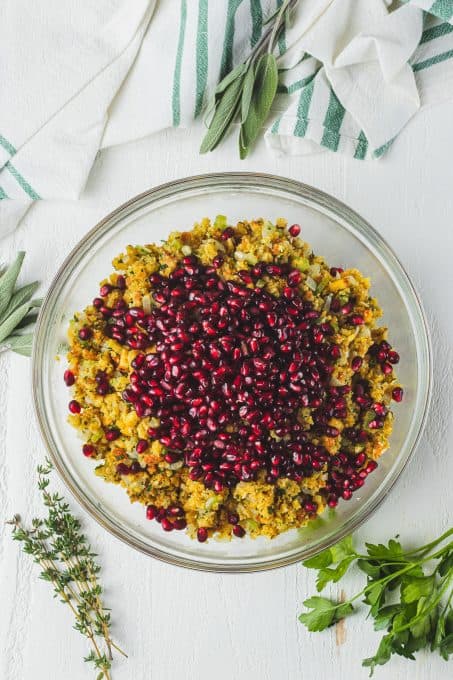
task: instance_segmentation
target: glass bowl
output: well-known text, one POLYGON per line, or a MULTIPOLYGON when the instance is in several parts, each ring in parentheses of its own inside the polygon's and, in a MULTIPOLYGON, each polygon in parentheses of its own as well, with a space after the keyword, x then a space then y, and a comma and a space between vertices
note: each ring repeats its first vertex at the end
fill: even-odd
POLYGON ((384 499, 405 467, 421 434, 429 402, 431 379, 430 345, 423 311, 410 280, 393 252, 375 230, 356 213, 331 196, 299 182, 262 174, 226 173, 193 177, 169 183, 145 192, 116 209, 88 233, 70 254, 55 277, 43 305, 36 330, 33 360, 33 384, 35 407, 43 438, 58 472, 81 505, 104 527, 133 548, 170 563, 191 568, 222 572, 248 572, 286 565, 303 559, 333 544, 362 524, 384 499), (81 442, 73 428, 67 424, 68 391, 63 381, 66 360, 55 361, 65 342, 68 321, 76 310, 81 310, 97 294, 99 281, 112 270, 111 259, 127 245, 161 241, 172 229, 187 230, 203 216, 214 218, 217 214, 227 215, 230 222, 261 217, 273 220, 280 216, 301 224, 303 238, 332 265, 358 268, 371 277, 372 291, 384 309, 383 323, 389 326, 390 341, 401 354, 398 376, 405 389, 405 400, 394 406, 395 422, 390 448, 381 459, 379 467, 349 501, 342 501, 336 509, 303 529, 290 531, 272 540, 263 537, 253 540, 247 537, 226 542, 212 540, 203 544, 190 539, 182 532, 165 533, 157 523, 146 520, 143 505, 130 503, 124 490, 93 475, 94 463, 81 454, 81 442))

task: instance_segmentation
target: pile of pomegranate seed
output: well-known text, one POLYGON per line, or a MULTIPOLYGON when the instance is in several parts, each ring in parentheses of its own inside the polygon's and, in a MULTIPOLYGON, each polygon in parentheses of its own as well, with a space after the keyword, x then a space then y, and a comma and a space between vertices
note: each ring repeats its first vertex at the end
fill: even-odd
POLYGON ((395 364, 399 363, 400 358, 398 353, 392 349, 391 345, 387 341, 383 340, 379 344, 373 345, 370 349, 370 353, 376 360, 379 364, 382 371, 386 376, 392 373, 392 364, 395 364))
MULTIPOLYGON (((190 477, 217 491, 256 479, 259 471, 264 469, 268 483, 284 476, 298 480, 322 468, 329 457, 323 447, 312 444, 297 416, 300 409, 306 407, 312 412, 317 435, 339 436, 339 432, 326 423, 331 417, 345 417, 345 404, 338 391, 329 387, 330 375, 340 352, 330 339, 334 329, 328 324, 318 324, 318 313, 295 292, 294 284, 285 286, 281 297, 277 298, 258 287, 250 287, 221 279, 213 267, 204 267, 192 257, 185 257, 181 267, 166 278, 154 273, 151 278, 156 306, 149 315, 138 307, 124 307, 122 300, 112 312, 106 333, 134 349, 156 344, 156 353, 140 353, 134 360, 129 384, 122 398, 132 404, 140 417, 157 416, 160 420, 160 428, 150 428, 149 437, 158 437, 167 450, 165 457, 168 463, 183 462, 190 470, 190 477)), ((298 280, 299 272, 286 266, 272 264, 256 266, 250 276, 255 280, 264 275, 284 277, 290 283, 298 280)))
MULTIPOLYGON (((149 315, 141 307, 129 307, 121 297, 113 309, 106 307, 100 297, 93 302, 106 321, 106 333, 120 343, 141 351, 154 344, 156 353, 140 352, 133 361, 129 385, 123 393, 123 399, 134 407, 139 417, 157 416, 161 422, 158 428, 149 428, 148 437, 158 439, 166 447, 165 460, 171 464, 180 462, 189 468, 189 477, 218 492, 233 487, 240 481, 253 481, 264 470, 266 482, 272 483, 282 476, 299 481, 328 466, 327 488, 330 506, 341 496, 346 499, 363 484, 365 460, 342 454, 333 458, 324 447, 311 441, 322 436, 339 437, 340 430, 328 424, 331 418, 345 419, 347 414, 345 397, 351 386, 334 387, 330 385, 330 376, 340 355, 339 347, 330 339, 334 332, 330 323, 319 323, 318 312, 298 294, 296 287, 301 279, 300 272, 287 265, 261 263, 239 273, 241 283, 223 280, 215 272, 221 261, 210 267, 203 266, 195 257, 184 257, 180 267, 166 277, 154 273, 150 278, 155 305, 149 315), (284 283, 281 297, 275 297, 255 284, 262 276, 280 277, 284 283), (305 424, 298 414, 303 407, 310 415, 314 424, 305 424)), ((384 405, 374 404, 359 380, 355 385, 353 398, 364 412, 374 408, 376 413, 368 427, 381 427, 386 413, 384 405)), ((338 311, 344 323, 352 326, 362 324, 363 318, 353 313, 351 305, 338 311)), ((366 430, 349 431, 348 438, 353 442, 367 442, 366 430)), ((138 442, 137 451, 143 454, 149 443, 143 439, 138 442)), ((353 371, 360 371, 362 359, 357 356, 352 363, 353 371)), ((105 284, 100 292, 102 298, 111 293, 112 287, 105 284)), ((106 436, 110 442, 117 436, 117 431, 107 431, 106 436)), ((316 512, 316 505, 307 500, 307 512, 316 512)), ((132 467, 125 466, 124 475, 133 473, 132 467)), ((390 360, 390 345, 384 360, 390 360)))
MULTIPOLYGON (((371 397, 371 386, 360 373, 365 359, 354 355, 349 363, 354 375, 350 385, 331 385, 331 375, 342 354, 339 346, 333 342, 334 327, 322 321, 312 303, 301 296, 297 288, 302 279, 301 272, 287 264, 261 263, 237 273, 240 281, 226 281, 216 273, 224 259, 219 254, 208 267, 192 256, 187 256, 167 278, 156 272, 149 277, 153 305, 151 310, 128 305, 122 296, 127 280, 119 275, 114 284, 104 284, 92 304, 103 319, 105 334, 137 352, 122 399, 133 407, 140 418, 158 417, 159 427, 148 427, 147 438, 138 439, 136 453, 145 454, 152 440, 158 439, 165 448, 165 461, 173 467, 187 466, 190 477, 218 493, 242 483, 262 479, 271 484, 284 477, 300 482, 318 472, 326 472, 324 491, 329 507, 336 507, 340 498, 348 501, 378 464, 364 453, 372 431, 384 427, 389 408, 371 397), (352 399, 359 411, 353 426, 333 427, 330 420, 345 421, 349 415, 347 400, 352 399), (282 290, 278 298, 263 289, 263 278, 277 277, 282 290), (333 456, 320 442, 323 436, 342 439, 340 450, 333 456), (115 288, 119 294, 112 308, 105 300, 115 288)), ((165 508, 148 505, 146 517, 158 521, 165 531, 186 529, 187 524, 183 508, 176 504, 165 508)), ((371 346, 367 357, 371 365, 378 365, 385 376, 391 374, 400 357, 385 340, 371 346)), ((344 301, 334 296, 329 306, 341 326, 353 328, 365 324, 363 316, 354 311, 354 298, 344 301)), ((123 476, 144 472, 138 460, 118 463, 116 472, 123 476)), ((113 390, 105 371, 96 372, 97 394, 106 395, 113 390)), ((226 517, 236 537, 246 535, 237 513, 229 510, 226 517)), ((316 516, 318 506, 310 495, 301 494, 301 502, 308 516, 316 516)), ((122 435, 115 426, 104 431, 107 442, 113 442, 122 435)), ((93 329, 85 325, 77 333, 82 342, 93 338, 93 329)), ((86 458, 96 456, 96 447, 88 443, 82 447, 86 458)), ((394 386, 391 397, 397 402, 403 401, 403 388, 394 386)), ((197 541, 205 542, 209 535, 208 528, 198 527, 197 541)), ((67 386, 73 386, 76 376, 68 369, 63 376, 67 386)), ((81 413, 82 405, 74 399, 68 405, 72 414, 81 413)), ((232 238, 235 230, 228 226, 220 236, 224 242, 232 238)), ((288 228, 294 238, 301 232, 298 224, 288 228)), ((329 270, 334 278, 344 272, 340 267, 329 270)))

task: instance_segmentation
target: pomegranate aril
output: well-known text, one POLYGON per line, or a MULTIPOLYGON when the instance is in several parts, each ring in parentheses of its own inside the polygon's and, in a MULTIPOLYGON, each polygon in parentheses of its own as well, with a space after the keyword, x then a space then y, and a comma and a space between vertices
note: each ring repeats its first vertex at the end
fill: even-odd
POLYGON ((180 518, 173 521, 173 528, 176 530, 184 530, 187 526, 187 522, 184 518, 180 518))
POLYGON ((349 320, 351 324, 355 326, 364 324, 364 320, 363 316, 359 315, 352 315, 349 320))
POLYGON ((227 227, 221 234, 221 236, 220 236, 222 240, 227 240, 233 237, 235 232, 234 233, 234 229, 231 227, 227 227))
POLYGON ((149 443, 148 441, 143 439, 139 439, 138 444, 137 442, 136 449, 137 453, 141 454, 145 452, 148 448, 149 447, 149 443))
POLYGON ((93 332, 91 328, 87 327, 83 327, 79 330, 78 334, 79 338, 84 341, 91 339, 93 332))
POLYGON ((378 465, 375 460, 370 460, 367 464, 365 468, 365 469, 368 475, 369 474, 375 470, 378 466, 378 465))
POLYGON ((81 406, 79 402, 75 400, 71 400, 68 405, 69 411, 73 414, 79 414, 81 411, 81 406))
POLYGON ((351 365, 351 369, 355 372, 358 372, 361 368, 363 364, 363 360, 361 356, 357 356, 352 359, 351 365))
POLYGON ((64 373, 64 380, 65 384, 69 387, 73 385, 75 381, 75 377, 73 372, 67 369, 64 373))
POLYGON ((146 517, 148 520, 152 520, 156 518, 158 511, 157 507, 154 505, 148 505, 146 509, 146 517))
POLYGON ((105 431, 105 437, 109 442, 114 441, 119 438, 121 434, 118 428, 110 428, 105 431))
POLYGON ((392 368, 391 364, 385 362, 381 364, 381 369, 384 374, 387 375, 391 374, 393 369, 392 368))
POLYGON ((294 224, 289 227, 289 230, 288 230, 291 236, 296 237, 300 234, 301 228, 300 230, 300 225, 296 224, 294 224))
POLYGON ((95 453, 95 448, 93 445, 89 444, 84 444, 82 448, 83 455, 87 457, 93 457, 95 453))
POLYGON ((392 396, 393 400, 397 402, 401 402, 403 399, 404 393, 402 388, 400 387, 395 387, 392 392, 392 396))
POLYGON ((197 540, 200 542, 204 542, 207 540, 208 536, 208 531, 206 528, 202 527, 199 527, 197 531, 197 540))
POLYGON ((245 534, 246 533, 244 529, 241 525, 237 524, 234 524, 232 530, 233 534, 237 537, 242 538, 245 534))
POLYGON ((116 472, 120 475, 122 476, 131 474, 131 468, 127 465, 123 463, 119 463, 116 467, 116 472))

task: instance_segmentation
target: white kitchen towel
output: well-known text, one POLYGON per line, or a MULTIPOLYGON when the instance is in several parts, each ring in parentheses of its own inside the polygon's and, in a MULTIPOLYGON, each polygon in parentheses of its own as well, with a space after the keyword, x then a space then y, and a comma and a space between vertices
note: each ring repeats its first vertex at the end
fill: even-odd
MULTIPOLYGON (((218 80, 249 54, 267 28, 266 21, 281 5, 281 0, 159 0, 154 11, 155 0, 71 0, 29 4, 26 0, 3 0, 0 44, 6 57, 0 60, 1 89, 0 124, 0 199, 0 221, 7 197, 22 200, 78 198, 83 188, 98 149, 135 140, 170 126, 190 126, 204 108, 218 80)), ((358 159, 382 157, 397 135, 422 104, 453 95, 453 0, 409 0, 396 6, 388 0, 304 0, 298 3, 291 26, 282 31, 276 47, 280 72, 279 92, 265 138, 269 147, 281 153, 308 153, 322 149, 347 153, 358 159)), ((8 210, 9 216, 22 212, 8 210)))
POLYGON ((107 120, 109 107, 134 61, 153 11, 155 0, 101 0, 92 3, 87 0, 49 0, 33 3, 26 0, 2 0, 0 28, 1 59, 0 68, 0 197, 35 200, 41 198, 77 198, 83 188, 99 147, 107 120))

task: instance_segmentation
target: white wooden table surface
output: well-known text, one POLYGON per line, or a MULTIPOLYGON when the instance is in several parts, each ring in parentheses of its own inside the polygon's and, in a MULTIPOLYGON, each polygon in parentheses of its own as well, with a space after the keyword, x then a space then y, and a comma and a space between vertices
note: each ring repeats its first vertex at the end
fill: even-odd
MULTIPOLYGON (((428 540, 451 524, 453 502, 452 353, 453 323, 453 174, 452 103, 422 111, 404 131, 385 160, 364 163, 325 153, 309 157, 272 159, 262 144, 246 162, 239 162, 233 138, 212 155, 198 156, 200 131, 170 131, 124 147, 109 150, 98 157, 82 201, 42 203, 32 209, 17 232, 0 244, 1 261, 10 259, 19 248, 28 251, 23 276, 43 281, 43 293, 69 249, 104 215, 130 197, 160 182, 203 172, 233 170, 264 171, 295 178, 333 194, 358 211, 380 231, 401 258, 420 293, 427 312, 433 340, 435 368, 435 391, 427 429, 413 460, 389 498, 357 535, 377 542, 399 532, 406 542, 428 540)), ((130 656, 129 661, 117 661, 113 675, 114 680, 351 680, 368 677, 360 659, 374 653, 379 637, 361 615, 347 619, 345 641, 339 645, 335 630, 310 635, 296 620, 303 599, 314 592, 313 576, 299 565, 256 575, 219 575, 193 572, 163 564, 132 550, 104 531, 70 499, 101 559, 107 599, 113 610, 114 634, 130 656)), ((0 356, 0 675, 1 680, 81 680, 94 676, 82 661, 87 645, 71 627, 70 613, 51 598, 48 585, 36 579, 36 568, 11 540, 3 521, 19 510, 26 519, 41 510, 36 490, 35 465, 45 454, 32 409, 29 360, 11 354, 0 356)), ((378 680, 445 680, 452 677, 452 665, 426 653, 415 663, 397 659, 375 673, 378 680)), ((344 589, 352 595, 360 576, 348 578, 344 589)))

